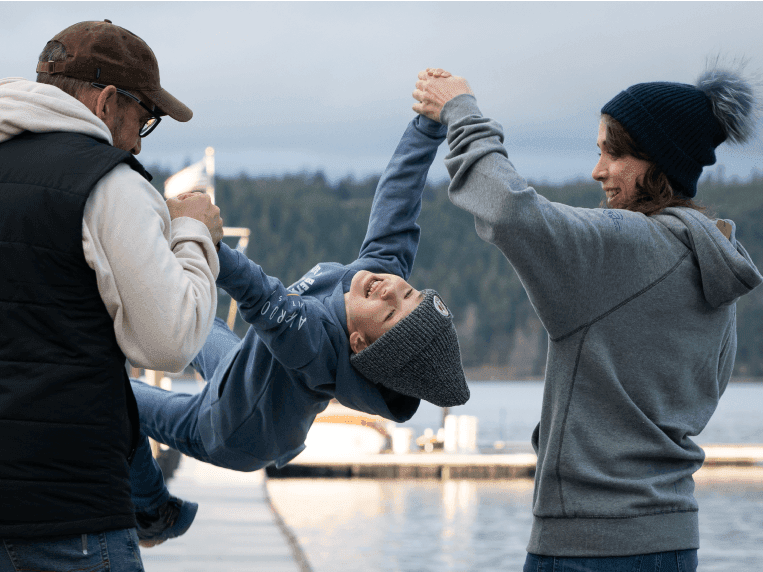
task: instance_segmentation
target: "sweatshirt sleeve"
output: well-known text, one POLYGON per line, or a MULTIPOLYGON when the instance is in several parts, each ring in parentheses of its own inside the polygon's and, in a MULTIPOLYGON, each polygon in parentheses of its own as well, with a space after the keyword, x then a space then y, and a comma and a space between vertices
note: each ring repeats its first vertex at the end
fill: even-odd
POLYGON ((417 116, 409 124, 378 184, 373 202, 366 236, 360 250, 359 258, 376 258, 391 273, 407 279, 411 273, 420 238, 420 227, 415 223, 421 211, 421 199, 429 169, 436 155, 437 149, 445 138, 446 132, 445 126, 421 116, 417 116))
POLYGON ((313 362, 317 357, 335 355, 328 342, 322 317, 323 306, 311 297, 303 297, 288 290, 279 279, 267 275, 261 267, 240 252, 221 243, 219 253, 220 273, 217 284, 237 302, 239 312, 244 320, 254 328, 260 340, 264 342, 277 360, 290 369, 299 369, 313 362))
POLYGON ((474 215, 476 229, 480 238, 498 247, 515 269, 542 323, 552 337, 566 334, 623 299, 622 284, 637 286, 649 277, 638 269, 636 261, 644 258, 647 242, 664 240, 652 230, 644 215, 622 210, 576 208, 549 201, 536 193, 516 171, 503 145, 503 130, 496 121, 483 117, 472 95, 460 95, 445 104, 441 114, 442 121, 447 124, 450 152, 444 160, 450 176, 449 197, 454 204, 474 215))
POLYGON ((88 198, 83 219, 83 247, 86 260, 96 274, 99 292, 113 321, 117 341, 128 360, 137 367, 174 372, 183 370, 201 348, 211 329, 217 305, 216 277, 219 269, 216 251, 207 227, 199 221, 186 217, 176 218, 171 224, 169 212, 163 199, 151 184, 125 164, 120 164, 100 180, 88 198))

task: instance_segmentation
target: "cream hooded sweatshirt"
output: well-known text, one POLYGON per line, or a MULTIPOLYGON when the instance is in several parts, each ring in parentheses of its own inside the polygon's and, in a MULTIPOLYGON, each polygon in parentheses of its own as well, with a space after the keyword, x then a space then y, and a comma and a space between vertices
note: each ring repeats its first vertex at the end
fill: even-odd
MULTIPOLYGON (((117 342, 131 365, 162 371, 180 371, 186 367, 203 345, 212 327, 217 301, 216 279, 219 269, 217 254, 207 226, 194 218, 180 217, 172 221, 164 199, 150 183, 123 162, 103 177, 94 188, 86 202, 82 229, 83 248, 86 261, 96 274, 99 292, 113 321, 117 342)), ((0 144, 25 131, 37 133, 56 132, 80 133, 113 144, 108 127, 82 103, 55 87, 18 78, 0 79, 0 144)))

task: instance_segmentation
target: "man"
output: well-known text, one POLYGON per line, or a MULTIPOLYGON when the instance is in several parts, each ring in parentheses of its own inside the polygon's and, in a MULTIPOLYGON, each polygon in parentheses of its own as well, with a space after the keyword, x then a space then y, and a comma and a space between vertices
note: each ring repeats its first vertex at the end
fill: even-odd
MULTIPOLYGON (((51 570, 61 561, 80 569, 142 570, 130 493, 129 467, 139 446, 145 455, 147 440, 139 438, 138 411, 125 369, 125 357, 135 366, 171 371, 182 370, 200 349, 211 329, 216 307, 217 245, 222 237, 222 220, 207 196, 197 195, 165 202, 149 182, 150 177, 134 156, 141 151, 141 139, 154 130, 164 115, 188 122, 193 112, 160 87, 157 59, 142 39, 107 21, 79 23, 62 31, 47 44, 39 59, 37 83, 15 78, 0 80, 0 257, 3 269, 0 273, 0 477, 0 571, 22 569, 51 570)), ((174 498, 159 510, 163 518, 177 518, 183 502, 174 498)))

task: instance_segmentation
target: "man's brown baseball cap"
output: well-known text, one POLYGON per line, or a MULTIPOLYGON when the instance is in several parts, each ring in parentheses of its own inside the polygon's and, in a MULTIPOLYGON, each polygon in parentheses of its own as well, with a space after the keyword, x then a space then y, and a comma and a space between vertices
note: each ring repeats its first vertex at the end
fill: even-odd
POLYGON ((190 120, 193 114, 189 108, 161 87, 158 63, 154 53, 142 39, 125 29, 104 20, 103 22, 89 21, 76 24, 65 29, 49 41, 62 43, 67 53, 67 60, 55 62, 38 62, 37 73, 59 74, 68 77, 117 87, 140 95, 159 109, 161 115, 168 115, 178 121, 184 122, 190 120))

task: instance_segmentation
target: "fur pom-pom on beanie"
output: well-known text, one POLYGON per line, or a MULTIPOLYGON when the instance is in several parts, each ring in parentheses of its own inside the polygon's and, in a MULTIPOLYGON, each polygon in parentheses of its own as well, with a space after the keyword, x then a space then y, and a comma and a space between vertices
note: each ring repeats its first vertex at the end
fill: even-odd
POLYGON ((647 154, 666 174, 675 192, 689 198, 696 196, 697 184, 703 168, 716 163, 715 148, 726 140, 736 143, 744 143, 753 136, 760 104, 753 82, 743 74, 744 64, 725 66, 716 58, 701 75, 694 86, 680 83, 658 82, 636 84, 621 92, 601 108, 601 113, 610 115, 619 122, 647 154))
POLYGON ((714 115, 719 122, 723 131, 730 142, 741 144, 745 143, 753 137, 755 124, 759 111, 753 84, 747 79, 742 76, 742 69, 736 70, 719 68, 717 59, 715 65, 707 69, 697 80, 696 87, 710 99, 714 115))

